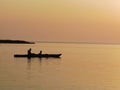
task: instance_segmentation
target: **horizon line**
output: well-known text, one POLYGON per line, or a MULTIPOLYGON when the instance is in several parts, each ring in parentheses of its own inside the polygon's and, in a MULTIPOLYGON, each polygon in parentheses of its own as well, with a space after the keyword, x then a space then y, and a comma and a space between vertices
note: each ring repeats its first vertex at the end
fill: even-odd
POLYGON ((69 43, 74 44, 109 44, 113 45, 111 44, 116 45, 120 45, 120 43, 114 43, 110 42, 112 43, 102 42, 71 42, 59 41, 33 41, 36 43, 60 43, 71 44, 69 43))

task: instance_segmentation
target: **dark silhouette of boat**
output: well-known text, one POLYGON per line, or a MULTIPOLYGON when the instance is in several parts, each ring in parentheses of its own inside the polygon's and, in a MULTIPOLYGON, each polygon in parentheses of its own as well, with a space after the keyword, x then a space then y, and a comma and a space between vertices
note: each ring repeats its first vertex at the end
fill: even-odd
POLYGON ((54 58, 61 58, 59 57, 63 54, 30 54, 32 55, 24 54, 15 54, 14 57, 23 57, 32 58, 36 57, 41 58, 51 58, 49 57, 54 58))

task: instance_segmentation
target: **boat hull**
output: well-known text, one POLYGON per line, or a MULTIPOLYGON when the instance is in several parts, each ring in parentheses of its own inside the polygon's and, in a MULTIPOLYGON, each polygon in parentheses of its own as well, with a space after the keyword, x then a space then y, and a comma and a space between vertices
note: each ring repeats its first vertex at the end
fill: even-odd
POLYGON ((21 55, 19 54, 15 54, 14 57, 21 57, 34 58, 34 57, 43 58, 43 57, 46 58, 53 57, 54 58, 58 58, 63 54, 33 54, 29 55, 25 54, 21 55))

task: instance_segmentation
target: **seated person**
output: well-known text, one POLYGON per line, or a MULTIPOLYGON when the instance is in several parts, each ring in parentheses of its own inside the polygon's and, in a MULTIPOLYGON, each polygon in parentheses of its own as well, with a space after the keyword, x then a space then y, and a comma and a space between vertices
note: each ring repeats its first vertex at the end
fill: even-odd
POLYGON ((42 53, 42 49, 39 54, 41 55, 42 53))
POLYGON ((28 51, 28 55, 31 55, 32 54, 31 51, 32 50, 31 47, 28 51))

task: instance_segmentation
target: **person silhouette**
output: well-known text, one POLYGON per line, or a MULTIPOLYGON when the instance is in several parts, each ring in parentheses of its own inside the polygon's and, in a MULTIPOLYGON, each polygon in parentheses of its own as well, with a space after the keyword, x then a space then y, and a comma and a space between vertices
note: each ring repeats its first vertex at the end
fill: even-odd
POLYGON ((42 49, 39 54, 41 55, 42 53, 42 49))
POLYGON ((31 49, 32 51, 31 47, 28 51, 28 56, 32 55, 31 54, 31 49))

